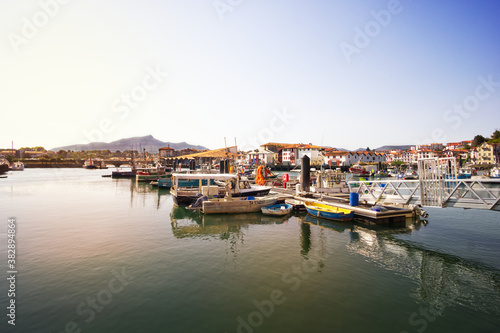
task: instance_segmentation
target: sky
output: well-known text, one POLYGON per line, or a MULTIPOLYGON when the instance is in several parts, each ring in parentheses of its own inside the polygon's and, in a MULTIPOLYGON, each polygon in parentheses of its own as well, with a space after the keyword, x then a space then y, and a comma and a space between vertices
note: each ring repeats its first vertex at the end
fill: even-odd
POLYGON ((458 0, 391 0, 387 1, 253 0, 2 0, 0 4, 0 148, 39 146, 50 148, 94 141, 109 142, 123 138, 151 135, 162 141, 185 142, 214 149, 236 143, 240 149, 253 149, 267 142, 304 143, 348 149, 470 140, 477 134, 490 136, 500 125, 500 2, 493 0, 464 1, 458 0))

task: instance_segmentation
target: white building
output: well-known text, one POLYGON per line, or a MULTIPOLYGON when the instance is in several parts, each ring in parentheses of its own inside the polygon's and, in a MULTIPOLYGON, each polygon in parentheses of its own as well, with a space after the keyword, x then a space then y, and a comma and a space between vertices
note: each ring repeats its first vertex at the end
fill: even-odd
POLYGON ((256 151, 252 151, 247 154, 247 163, 250 164, 256 164, 273 165, 275 162, 275 155, 277 154, 269 150, 259 147, 256 151))

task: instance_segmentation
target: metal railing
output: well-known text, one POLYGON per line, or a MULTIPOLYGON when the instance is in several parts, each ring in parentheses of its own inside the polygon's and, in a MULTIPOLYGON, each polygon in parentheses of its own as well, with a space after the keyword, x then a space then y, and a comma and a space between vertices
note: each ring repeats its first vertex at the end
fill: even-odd
POLYGON ((394 203, 401 204, 419 204, 423 206, 444 207, 456 207, 495 210, 500 211, 500 180, 487 179, 459 179, 454 158, 445 158, 441 159, 424 159, 418 161, 419 171, 419 180, 364 180, 348 182, 350 192, 357 192, 360 199, 373 204, 390 204, 394 203))

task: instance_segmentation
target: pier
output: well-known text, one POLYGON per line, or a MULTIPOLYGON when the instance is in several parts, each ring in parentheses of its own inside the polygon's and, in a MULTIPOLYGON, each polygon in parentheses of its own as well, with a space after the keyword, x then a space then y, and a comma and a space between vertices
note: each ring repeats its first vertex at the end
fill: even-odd
POLYGON ((419 180, 400 180, 352 181, 348 182, 350 192, 358 193, 360 199, 372 204, 418 204, 424 206, 444 208, 451 207, 474 209, 483 209, 500 211, 500 179, 488 179, 476 177, 472 179, 460 179, 454 158, 437 158, 435 159, 423 159, 418 161, 419 180))
POLYGON ((442 208, 451 207, 473 209, 483 209, 500 211, 500 180, 484 179, 442 179, 437 181, 421 180, 387 180, 365 181, 351 181, 348 183, 351 191, 358 193, 360 199, 372 204, 419 204, 423 206, 436 207, 442 208))
POLYGON ((416 205, 399 205, 383 206, 387 210, 381 211, 372 210, 374 204, 361 199, 358 206, 351 206, 349 198, 351 194, 347 193, 307 193, 306 196, 300 196, 296 195, 294 190, 279 188, 275 188, 271 191, 279 195, 279 201, 283 201, 287 199, 293 199, 305 202, 312 202, 332 204, 338 207, 354 211, 355 217, 370 223, 381 224, 403 223, 407 218, 416 217, 418 210, 414 209, 416 205))

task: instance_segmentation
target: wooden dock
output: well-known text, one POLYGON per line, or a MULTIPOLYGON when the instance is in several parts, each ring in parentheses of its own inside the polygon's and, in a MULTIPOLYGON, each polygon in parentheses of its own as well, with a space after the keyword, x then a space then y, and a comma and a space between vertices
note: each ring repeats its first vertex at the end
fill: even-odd
POLYGON ((359 206, 350 206, 349 200, 350 194, 348 193, 331 193, 327 194, 323 193, 315 193, 309 192, 304 196, 297 196, 292 189, 274 188, 271 190, 279 195, 279 200, 283 200, 290 198, 306 202, 329 203, 341 208, 353 210, 355 214, 355 218, 360 219, 366 222, 378 224, 395 224, 404 223, 407 219, 415 216, 416 214, 414 209, 410 207, 399 207, 388 205, 383 207, 387 210, 383 211, 378 211, 372 210, 373 204, 370 204, 365 201, 360 201, 359 206))

